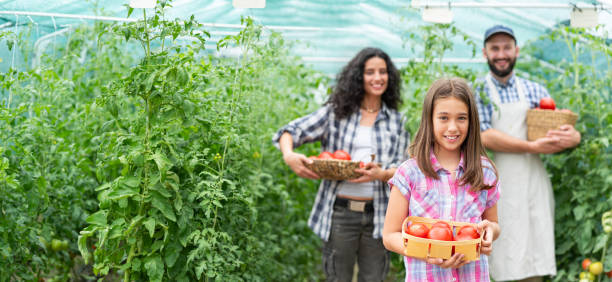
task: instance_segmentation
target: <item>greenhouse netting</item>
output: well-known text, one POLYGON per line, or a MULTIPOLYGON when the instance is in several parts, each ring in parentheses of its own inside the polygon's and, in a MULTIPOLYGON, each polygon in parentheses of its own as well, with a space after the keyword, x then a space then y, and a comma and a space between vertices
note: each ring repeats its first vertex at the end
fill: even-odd
MULTIPOLYGON (((612 22, 610 1, 353 1, 265 1, 265 8, 236 8, 233 3, 252 4, 263 0, 156 0, 84 1, 0 0, 0 281, 322 281, 333 276, 337 260, 329 242, 346 229, 337 223, 343 210, 365 225, 363 234, 381 255, 378 267, 363 267, 344 259, 347 270, 357 269, 351 281, 360 281, 357 273, 378 270, 384 281, 415 281, 421 273, 459 276, 467 280, 489 280, 488 235, 500 233, 493 222, 497 213, 496 198, 519 194, 531 186, 532 170, 523 165, 500 165, 500 178, 484 160, 479 184, 478 160, 486 155, 498 165, 498 154, 535 161, 539 179, 551 180, 547 194, 529 197, 503 216, 544 209, 548 214, 525 219, 524 226, 546 226, 547 236, 501 227, 501 238, 533 240, 535 246, 507 258, 537 268, 546 260, 543 281, 612 281, 612 147, 612 22), (514 104, 512 97, 532 99, 517 106, 519 114, 503 120, 519 136, 491 139, 485 125, 498 126, 506 103, 514 104), (413 158, 433 147, 441 182, 421 174, 408 160, 409 144, 414 144, 413 158), (433 202, 412 204, 385 185, 393 176, 416 174, 412 194, 433 202), (401 226, 397 218, 406 219, 411 206, 423 214, 421 231, 443 227, 444 237, 414 238, 413 225, 401 226), (430 264, 454 254, 455 259, 440 263, 479 271, 442 270, 413 259, 429 271, 406 271, 402 254, 429 259, 430 264), (398 68, 395 73, 381 54, 365 58, 339 79, 338 73, 361 50, 369 46, 385 50, 398 68), (485 30, 498 23, 513 28, 517 46, 508 33, 491 37, 486 61, 482 51, 485 30), (438 82, 449 83, 457 96, 437 98, 423 107, 438 82), (432 145, 417 137, 420 125, 432 124, 432 145), (492 122, 473 118, 479 115, 470 99, 479 102, 481 114, 490 104, 492 122), (405 209, 387 209, 389 192, 409 206, 405 209), (391 234, 390 257, 382 246, 383 227, 391 226, 391 234), (505 93, 504 104, 488 98, 494 87, 505 93), (476 176, 467 184, 456 179, 466 168, 476 176), (522 257, 540 250, 548 246, 548 259, 522 257), (130 2, 155 2, 153 8, 130 8, 130 2), (460 254, 479 261, 460 266, 460 254), (527 112, 546 116, 528 124, 527 112), (522 170, 521 175, 501 175, 509 168, 522 170), (483 78, 488 74, 497 76, 499 86, 483 78), (384 209, 406 213, 386 217, 384 209), (509 179, 520 184, 494 186, 509 179), (587 15, 580 27, 575 15, 587 15), (553 136, 529 137, 535 131, 553 136), (479 135, 488 151, 479 150, 479 135), (491 189, 473 191, 470 184, 491 189), (527 97, 519 85, 529 85, 527 97), (447 216, 435 213, 443 205, 447 216), (421 243, 416 252, 408 243, 421 243), (459 160, 471 151, 462 167, 459 160), (363 181, 363 187, 345 180, 363 181)), ((491 267, 492 278, 499 274, 491 267)))
MULTIPOLYGON (((422 19, 422 8, 430 4, 439 4, 444 2, 426 1, 333 1, 266 1, 266 8, 258 9, 235 8, 230 0, 196 1, 172 1, 173 8, 168 10, 167 17, 184 19, 192 15, 212 34, 207 42, 207 48, 214 50, 217 42, 227 35, 235 34, 240 30, 240 17, 249 16, 267 29, 281 32, 286 39, 298 41, 292 52, 316 69, 332 75, 355 53, 364 46, 378 47, 388 52, 399 66, 404 66, 408 61, 422 59, 422 54, 410 49, 408 38, 410 31, 425 23, 422 19)), ((484 60, 479 52, 473 56, 471 47, 465 44, 465 36, 480 46, 485 28, 502 23, 514 29, 519 45, 535 39, 561 24, 569 22, 571 11, 576 8, 598 7, 599 22, 604 26, 596 34, 610 36, 612 19, 611 4, 605 1, 598 2, 552 1, 543 0, 536 3, 509 3, 485 1, 452 1, 453 25, 464 33, 450 39, 455 43, 453 49, 446 52, 443 61, 468 67, 481 67, 484 60)), ((49 34, 87 22, 94 22, 96 16, 113 18, 106 21, 119 21, 127 19, 127 0, 86 1, 66 0, 51 1, 35 0, 20 1, 2 0, 0 4, 0 26, 6 30, 28 25, 35 25, 31 40, 56 40, 56 36, 44 37, 49 34)), ((142 13, 134 13, 128 19, 142 18, 142 13)), ((236 55, 236 50, 229 49, 223 55, 236 55)), ((7 54, 6 48, 0 52, 7 54)))

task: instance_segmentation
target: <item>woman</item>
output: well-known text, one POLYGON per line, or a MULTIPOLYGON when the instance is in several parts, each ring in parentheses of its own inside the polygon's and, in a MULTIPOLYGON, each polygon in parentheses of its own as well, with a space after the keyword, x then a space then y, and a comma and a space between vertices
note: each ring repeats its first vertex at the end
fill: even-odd
POLYGON ((343 150, 349 152, 353 160, 368 162, 363 169, 355 169, 363 176, 349 181, 322 180, 308 224, 324 242, 323 253, 323 265, 328 281, 352 281, 355 260, 359 267, 358 281, 383 281, 388 269, 389 255, 382 243, 382 230, 389 194, 387 182, 393 175, 397 167, 406 157, 409 134, 405 129, 405 118, 397 110, 401 102, 399 73, 386 53, 377 48, 364 48, 339 73, 333 93, 323 107, 313 113, 295 120, 280 129, 274 137, 275 145, 281 150, 285 163, 299 176, 319 180, 319 176, 304 165, 313 161, 302 154, 296 153, 292 149, 305 143, 320 141, 323 151, 343 150), (376 162, 369 162, 371 153, 376 155, 376 162))

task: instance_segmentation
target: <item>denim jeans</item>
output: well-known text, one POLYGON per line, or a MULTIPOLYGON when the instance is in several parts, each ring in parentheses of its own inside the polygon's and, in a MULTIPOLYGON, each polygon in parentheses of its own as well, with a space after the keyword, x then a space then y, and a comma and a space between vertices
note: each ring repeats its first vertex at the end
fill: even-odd
POLYGON ((383 281, 388 271, 390 255, 388 251, 385 249, 381 238, 375 239, 372 237, 373 229, 373 212, 357 212, 349 210, 347 207, 341 207, 335 206, 332 218, 332 229, 329 240, 323 244, 323 267, 328 281, 352 281, 354 266, 356 260, 358 264, 358 282, 383 281))

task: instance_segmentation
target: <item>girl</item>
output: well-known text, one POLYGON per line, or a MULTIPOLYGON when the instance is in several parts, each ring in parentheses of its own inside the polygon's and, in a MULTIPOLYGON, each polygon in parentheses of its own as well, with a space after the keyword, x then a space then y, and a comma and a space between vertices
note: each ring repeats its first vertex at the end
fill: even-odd
POLYGON ((315 233, 324 241, 323 252, 323 268, 329 281, 351 281, 356 260, 359 266, 358 281, 381 281, 385 278, 388 268, 389 254, 382 244, 382 228, 389 192, 386 183, 393 174, 396 168, 407 156, 403 157, 409 138, 404 118, 397 110, 400 103, 400 78, 399 73, 386 53, 376 48, 365 48, 358 53, 344 68, 338 76, 336 85, 333 93, 323 107, 311 114, 293 121, 279 130, 273 140, 282 152, 285 163, 299 176, 308 178, 319 179, 317 175, 303 165, 312 161, 302 154, 294 152, 293 148, 307 142, 321 141, 322 150, 333 152, 339 149, 348 151, 354 160, 370 162, 370 154, 376 154, 376 161, 382 163, 382 168, 373 163, 367 163, 365 169, 356 169, 364 175, 352 181, 339 181, 323 180, 320 185, 308 223, 315 233))
POLYGON ((492 252, 492 241, 498 237, 500 231, 497 221, 497 208, 496 203, 499 198, 499 189, 496 170, 492 162, 488 159, 481 143, 477 108, 470 88, 466 82, 457 78, 436 80, 427 93, 423 106, 421 123, 414 141, 410 148, 411 159, 403 163, 389 182, 391 191, 383 232, 383 243, 388 250, 404 255, 404 248, 401 230, 403 221, 408 215, 457 221, 477 223, 479 232, 485 232, 481 247, 480 261, 466 262, 462 254, 456 253, 450 259, 428 258, 424 260, 405 256, 406 281, 489 281, 487 256, 492 252))

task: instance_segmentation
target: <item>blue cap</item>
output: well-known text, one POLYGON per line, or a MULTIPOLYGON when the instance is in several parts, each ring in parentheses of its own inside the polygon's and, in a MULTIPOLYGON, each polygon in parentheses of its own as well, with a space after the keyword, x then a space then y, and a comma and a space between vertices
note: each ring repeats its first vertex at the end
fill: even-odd
POLYGON ((484 40, 485 44, 489 38, 494 35, 499 33, 503 33, 508 35, 512 37, 515 41, 516 43, 516 39, 515 37, 512 29, 508 27, 501 25, 496 25, 492 27, 491 27, 485 31, 484 40))

